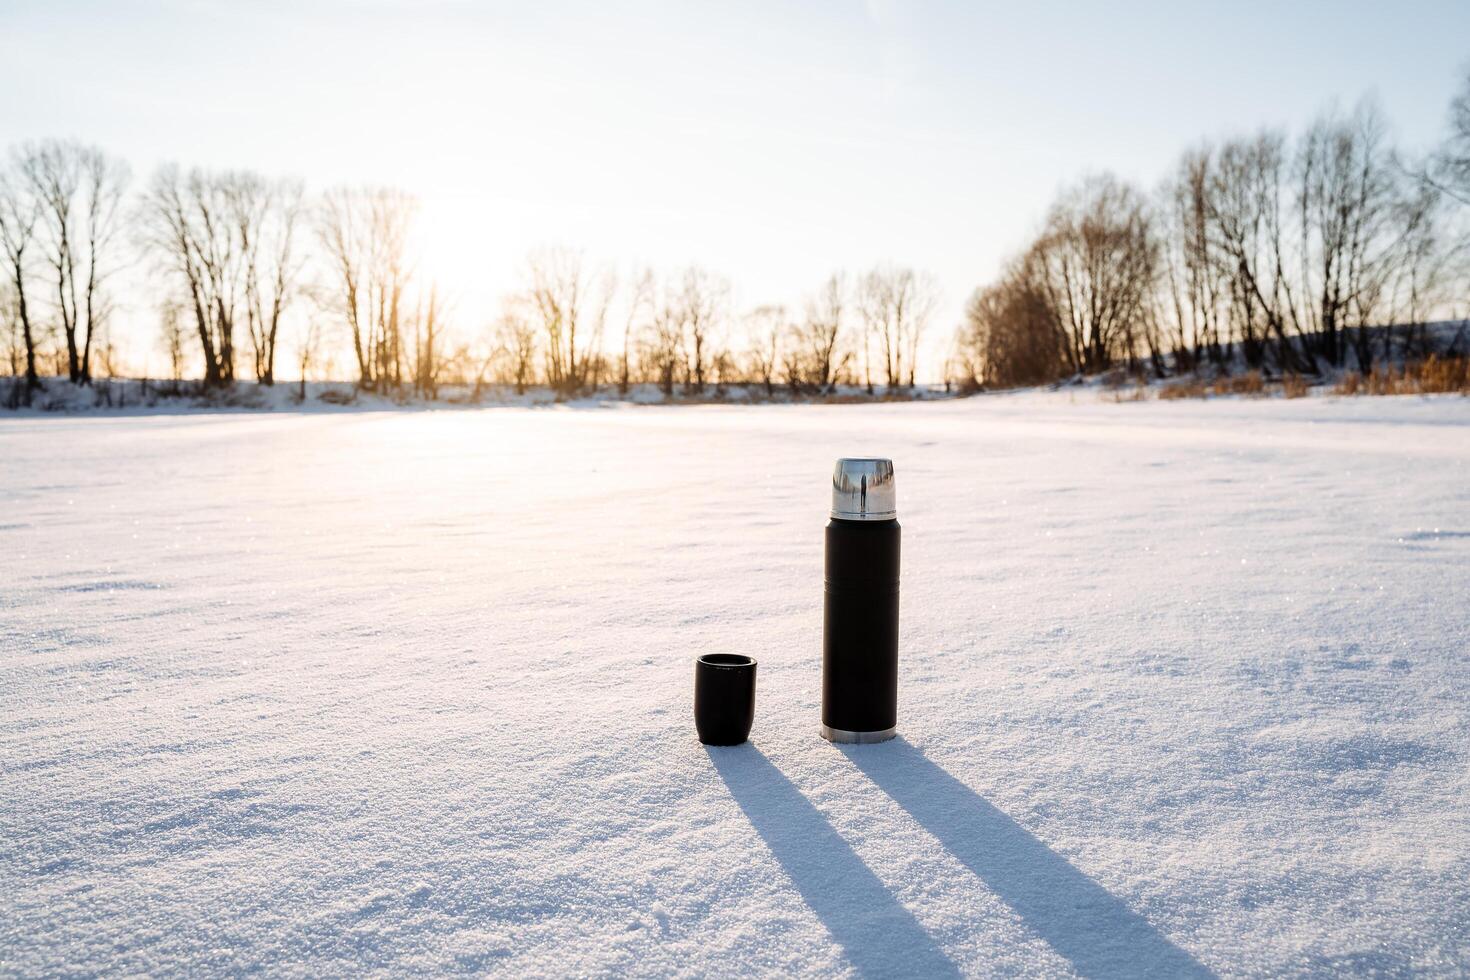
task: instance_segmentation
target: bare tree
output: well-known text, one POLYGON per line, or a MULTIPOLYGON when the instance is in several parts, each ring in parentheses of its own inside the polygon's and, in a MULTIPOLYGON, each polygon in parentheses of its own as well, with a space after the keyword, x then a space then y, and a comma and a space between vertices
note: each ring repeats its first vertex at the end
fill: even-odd
POLYGON ((5 278, 9 282, 14 321, 20 332, 24 348, 25 400, 29 401, 29 393, 41 385, 36 365, 37 358, 38 330, 33 322, 26 288, 29 276, 29 251, 33 243, 36 226, 40 217, 40 201, 25 181, 15 174, 0 172, 0 256, 5 262, 5 278))
POLYGON ((1284 134, 1267 130, 1252 138, 1225 141, 1217 153, 1207 197, 1211 247, 1229 273, 1229 317, 1246 361, 1252 368, 1263 365, 1269 343, 1274 337, 1278 363, 1287 371, 1310 372, 1316 368, 1291 339, 1312 331, 1293 283, 1293 261, 1288 246, 1284 197, 1287 162, 1284 134))
POLYGON ((861 377, 866 393, 870 396, 874 394, 874 348, 878 345, 875 338, 882 330, 879 318, 873 315, 875 311, 865 302, 871 298, 864 288, 865 281, 860 279, 858 292, 859 326, 861 337, 861 377))
POLYGON ((496 347, 508 366, 504 380, 513 384, 516 394, 523 395, 533 379, 539 332, 537 326, 527 314, 527 302, 521 298, 514 298, 506 302, 496 329, 496 347))
POLYGON ((23 376, 26 357, 26 348, 23 340, 14 289, 8 281, 0 280, 0 341, 3 345, 7 375, 13 378, 19 378, 23 376))
POLYGON ((123 357, 113 337, 109 325, 104 322, 99 328, 98 335, 94 344, 100 375, 110 381, 116 378, 118 374, 118 367, 123 357))
POLYGON ((908 346, 907 357, 908 387, 912 389, 916 383, 917 368, 919 361, 918 352, 922 337, 940 301, 940 288, 938 279, 929 272, 907 270, 906 285, 907 299, 902 305, 899 336, 905 338, 908 346))
MULTIPOLYGON (((1390 219, 1393 254, 1385 264, 1388 274, 1382 281, 1383 291, 1384 323, 1399 325, 1399 343, 1405 356, 1423 356, 1433 350, 1426 325, 1433 311, 1444 308, 1452 298, 1452 289, 1461 283, 1455 275, 1454 262, 1462 256, 1451 240, 1446 219, 1446 201, 1453 200, 1431 183, 1416 180, 1400 190, 1390 219)), ((1386 362, 1392 358, 1393 329, 1386 327, 1382 331, 1383 356, 1386 362)))
POLYGON ((665 283, 662 297, 655 307, 642 342, 641 361, 650 368, 665 398, 672 397, 678 369, 684 365, 683 350, 685 339, 685 305, 679 292, 665 283))
POLYGON ((91 353, 95 335, 101 330, 112 308, 104 286, 110 272, 121 204, 129 178, 128 166, 96 148, 71 142, 47 141, 22 149, 17 167, 39 203, 44 260, 50 271, 57 317, 66 343, 69 379, 85 385, 91 381, 91 353))
MULTIPOLYGON (((875 346, 883 357, 882 365, 885 382, 891 390, 894 386, 894 350, 896 345, 901 352, 902 347, 895 344, 895 327, 892 321, 888 269, 880 267, 869 272, 858 280, 856 292, 856 306, 862 338, 862 376, 867 393, 871 395, 874 391, 873 374, 873 351, 875 346)), ((903 376, 899 366, 899 377, 903 376)))
POLYGON ((1342 362, 1344 331, 1357 326, 1354 343, 1362 371, 1372 367, 1365 327, 1373 312, 1370 304, 1380 298, 1389 250, 1384 232, 1392 211, 1393 188, 1384 143, 1385 128, 1374 105, 1365 102, 1350 118, 1325 113, 1309 128, 1298 147, 1298 165, 1302 282, 1301 286, 1303 343, 1335 366, 1342 362))
POLYGON ((561 395, 572 395, 584 389, 591 377, 591 369, 599 355, 604 322, 614 283, 610 272, 596 272, 586 264, 581 253, 567 249, 543 249, 528 256, 530 309, 538 321, 545 339, 546 381, 561 395))
POLYGON ((296 231, 302 207, 302 185, 294 180, 269 181, 249 172, 223 177, 241 257, 242 292, 248 331, 253 349, 256 380, 265 385, 274 384, 276 351, 282 318, 297 294, 301 262, 297 254, 296 231))
POLYGON ((144 243, 176 281, 192 313, 204 363, 204 386, 210 388, 232 384, 235 379, 234 334, 239 308, 241 250, 231 217, 232 204, 225 177, 195 169, 185 174, 177 166, 167 165, 158 170, 143 203, 144 243))
POLYGON ((864 329, 865 347, 869 336, 875 338, 881 354, 885 384, 890 390, 904 385, 911 387, 915 384, 917 353, 921 335, 938 301, 937 281, 930 275, 907 268, 881 266, 864 275, 858 284, 856 307, 864 329))
POLYGON ((340 189, 327 193, 318 216, 318 234, 335 279, 335 308, 350 329, 359 373, 359 387, 380 391, 402 383, 404 346, 403 329, 405 295, 410 274, 407 252, 410 231, 417 208, 417 200, 405 192, 388 188, 340 189))
POLYGON ((1176 222, 1170 227, 1171 255, 1183 250, 1183 262, 1164 262, 1177 288, 1176 267, 1183 268, 1188 302, 1175 301, 1177 322, 1188 308, 1208 322, 1221 316, 1214 310, 1223 286, 1225 317, 1250 367, 1260 366, 1274 346, 1277 364, 1285 371, 1317 371, 1316 356, 1335 366, 1341 363, 1350 336, 1361 361, 1370 361, 1367 326, 1386 296, 1396 247, 1390 232, 1397 195, 1378 114, 1371 104, 1363 104, 1348 118, 1329 112, 1318 118, 1288 155, 1285 135, 1271 131, 1225 142, 1213 156, 1185 157, 1176 189, 1176 222), (1200 255, 1201 224, 1205 249, 1200 255))
MULTIPOLYGON (((1376 348, 1388 359, 1396 337, 1404 352, 1431 350, 1423 323, 1450 306, 1447 284, 1456 281, 1458 255, 1469 250, 1450 241, 1440 188, 1470 137, 1437 153, 1433 166, 1395 168, 1382 121, 1370 102, 1347 116, 1327 111, 1292 145, 1282 132, 1268 131, 1187 152, 1152 206, 1131 188, 1107 176, 1087 179, 1056 202, 1037 241, 1009 265, 999 281, 973 296, 954 356, 959 372, 989 383, 1021 383, 1050 375, 1055 351, 1075 371, 1098 371, 1123 358, 1137 371, 1144 356, 1159 377, 1173 360, 1175 370, 1195 370, 1206 359, 1226 371, 1238 350, 1252 369, 1274 364, 1285 372, 1316 372, 1319 360, 1337 366, 1351 352, 1364 372, 1372 366, 1376 348)), ((858 305, 874 339, 890 333, 883 281, 871 276, 863 281, 858 305)), ((1470 133, 1469 82, 1451 115, 1470 133)))
POLYGON ((801 394, 809 373, 805 344, 806 340, 800 324, 794 321, 790 325, 786 340, 780 347, 780 360, 781 376, 793 398, 801 394))
POLYGON ((321 326, 316 316, 307 316, 301 320, 300 331, 297 338, 296 360, 299 378, 297 400, 298 404, 306 401, 306 386, 309 374, 318 357, 322 333, 321 326))
POLYGON ((170 378, 173 392, 177 393, 183 379, 184 363, 187 353, 188 332, 185 326, 185 309, 180 302, 171 299, 164 302, 159 312, 159 343, 170 366, 170 378))
POLYGON ((756 308, 746 316, 746 327, 749 368, 748 375, 763 385, 768 397, 773 396, 782 338, 791 330, 788 316, 784 307, 777 305, 767 305, 756 308))
POLYGON ((1470 207, 1470 67, 1467 67, 1459 90, 1452 99, 1448 115, 1448 132, 1442 144, 1430 159, 1428 166, 1419 171, 1419 176, 1462 205, 1470 207))
POLYGON ((1045 292, 1048 306, 1058 317, 1069 340, 1070 359, 1079 371, 1096 371, 1108 368, 1116 356, 1134 357, 1134 343, 1153 285, 1155 265, 1149 215, 1144 197, 1131 187, 1106 174, 1085 179, 1082 183, 1064 194, 1051 210, 1043 236, 1033 248, 1030 260, 1039 272, 1036 281, 1045 292))
POLYGON ((1052 382, 1076 366, 1069 356, 1068 339, 1062 321, 1049 303, 1047 291, 1039 282, 1040 269, 1026 254, 1010 263, 997 283, 976 291, 967 305, 965 319, 957 334, 954 357, 962 371, 961 384, 968 389, 981 384, 1004 387, 1052 382))
POLYGON ((1208 146, 1186 152, 1180 159, 1173 177, 1163 186, 1159 211, 1162 235, 1161 294, 1158 299, 1166 309, 1162 316, 1172 322, 1171 344, 1176 369, 1195 370, 1206 358, 1218 367, 1228 361, 1232 350, 1223 303, 1228 290, 1227 274, 1211 248, 1208 198, 1213 152, 1208 146))
POLYGON ((709 350, 715 334, 723 322, 730 289, 728 281, 697 267, 689 267, 682 276, 677 302, 680 307, 680 317, 684 333, 684 347, 686 362, 686 387, 695 392, 702 392, 706 382, 706 374, 710 364, 709 350))
POLYGON ((726 346, 722 345, 714 349, 711 359, 711 369, 715 380, 717 395, 722 396, 727 386, 733 384, 741 382, 743 378, 742 371, 739 360, 733 352, 726 346))
POLYGON ((432 400, 437 398, 441 375, 446 365, 445 353, 446 307, 437 285, 431 283, 426 297, 420 296, 412 317, 413 350, 411 367, 413 384, 415 392, 432 400))
MULTIPOLYGON (((847 306, 848 289, 845 275, 839 272, 829 276, 817 293, 807 301, 804 319, 797 330, 798 341, 804 350, 807 381, 822 392, 831 392, 852 354, 842 346, 845 335, 843 327, 847 306)), ((795 379, 795 369, 803 357, 788 362, 788 377, 795 379)))
POLYGON ((619 359, 618 384, 619 395, 627 396, 632 377, 631 360, 636 338, 653 314, 655 298, 655 280, 652 270, 644 269, 634 275, 625 313, 621 353, 619 359))

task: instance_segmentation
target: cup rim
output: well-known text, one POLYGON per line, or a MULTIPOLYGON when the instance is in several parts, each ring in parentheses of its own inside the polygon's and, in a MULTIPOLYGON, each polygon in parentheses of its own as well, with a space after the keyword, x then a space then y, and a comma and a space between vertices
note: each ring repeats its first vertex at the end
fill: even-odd
POLYGON ((754 658, 745 655, 726 653, 712 653, 700 656, 696 661, 698 665, 722 669, 731 669, 752 668, 758 665, 754 658))

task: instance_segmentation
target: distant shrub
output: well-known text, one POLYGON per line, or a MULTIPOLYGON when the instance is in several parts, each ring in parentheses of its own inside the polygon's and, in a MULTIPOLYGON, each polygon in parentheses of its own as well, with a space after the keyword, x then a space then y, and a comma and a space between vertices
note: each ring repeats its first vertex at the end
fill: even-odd
POLYGON ((1414 371, 1419 390, 1424 393, 1458 393, 1470 396, 1470 357, 1441 357, 1432 354, 1421 361, 1412 363, 1408 368, 1414 371))
POLYGON ((1211 391, 1216 395, 1243 395, 1258 396, 1265 393, 1265 382, 1260 370, 1251 370, 1242 375, 1228 376, 1222 376, 1215 381, 1211 391))
POLYGON ((1161 400, 1170 400, 1196 398, 1205 398, 1209 392, 1209 388, 1206 382, 1198 378, 1194 378, 1162 386, 1157 394, 1161 400))
POLYGON ((334 405, 354 405, 358 397, 355 389, 340 390, 334 389, 327 389, 318 394, 318 400, 324 403, 334 405))
MULTIPOLYGON (((1212 382, 1197 378, 1189 378, 1162 386, 1158 390, 1158 397, 1162 400, 1206 398, 1212 395, 1218 396, 1235 395, 1262 396, 1269 394, 1274 386, 1269 386, 1259 371, 1251 371, 1241 375, 1217 378, 1212 382)), ((1309 384, 1302 376, 1292 373, 1283 377, 1279 385, 1282 395, 1287 398, 1300 398, 1309 394, 1309 384)))
POLYGON ((1333 388, 1334 394, 1346 396, 1361 395, 1388 395, 1454 393, 1470 395, 1470 358, 1462 356, 1443 356, 1432 354, 1425 358, 1408 362, 1399 368, 1374 366, 1366 375, 1356 371, 1345 372, 1333 388))

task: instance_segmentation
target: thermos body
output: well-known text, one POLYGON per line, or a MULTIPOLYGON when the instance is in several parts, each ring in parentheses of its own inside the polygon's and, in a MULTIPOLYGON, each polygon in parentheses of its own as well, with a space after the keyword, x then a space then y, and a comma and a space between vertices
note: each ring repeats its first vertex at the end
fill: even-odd
POLYGON ((832 519, 826 527, 823 656, 823 702, 822 721, 826 737, 844 741, 877 740, 841 737, 845 734, 890 735, 896 729, 897 709, 900 528, 898 521, 868 522, 832 519))
POLYGON ((825 574, 821 735, 835 742, 862 743, 883 741, 896 735, 897 713, 900 548, 901 532, 895 513, 892 461, 871 459, 839 459, 834 478, 833 515, 825 530, 825 574))

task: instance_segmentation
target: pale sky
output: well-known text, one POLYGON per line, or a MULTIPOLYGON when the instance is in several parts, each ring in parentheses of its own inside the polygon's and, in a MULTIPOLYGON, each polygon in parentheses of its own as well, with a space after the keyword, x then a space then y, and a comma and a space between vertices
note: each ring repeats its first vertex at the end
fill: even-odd
POLYGON ((670 271, 694 261, 733 279, 739 306, 798 301, 830 271, 892 261, 933 271, 946 294, 930 336, 948 337, 967 294, 1031 233, 1058 186, 1106 168, 1151 187, 1190 143, 1270 125, 1300 126, 1325 105, 1375 94, 1405 149, 1423 148, 1443 134, 1446 106, 1470 57, 1470 2, 1187 5, 1182 3, 542 2, 504 3, 314 0, 283 2, 2 0, 0 21, 0 144, 53 135, 92 141, 129 160, 139 181, 162 161, 303 177, 315 190, 345 182, 401 185, 422 197, 421 264, 456 297, 463 329, 475 329, 516 281, 528 249, 569 244, 625 270, 635 261, 670 271))

